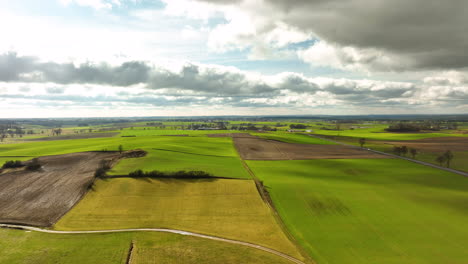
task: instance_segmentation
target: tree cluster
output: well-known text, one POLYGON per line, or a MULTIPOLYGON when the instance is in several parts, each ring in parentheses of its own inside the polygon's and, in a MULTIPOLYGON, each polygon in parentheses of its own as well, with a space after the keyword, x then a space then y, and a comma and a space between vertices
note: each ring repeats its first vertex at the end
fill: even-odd
POLYGON ((40 163, 38 158, 33 158, 31 162, 26 165, 26 169, 31 171, 35 171, 40 169, 43 166, 40 163))
POLYGON ((406 146, 394 146, 393 151, 396 155, 401 156, 405 156, 409 153, 414 160, 419 152, 417 149, 413 148, 409 148, 406 146))
POLYGON ((290 127, 292 129, 306 129, 307 127, 306 125, 302 124, 290 124, 289 128, 290 127))
POLYGON ((23 167, 24 165, 21 161, 17 160, 16 161, 12 160, 9 160, 11 161, 7 161, 3 164, 2 168, 4 169, 11 168, 16 168, 23 167))
POLYGON ((184 171, 184 170, 173 172, 164 172, 156 170, 145 172, 141 170, 137 170, 128 174, 129 177, 138 178, 146 177, 151 178, 184 178, 188 179, 193 178, 208 178, 213 177, 213 175, 209 173, 202 171, 184 171))
POLYGON ((451 167, 450 166, 450 163, 454 157, 453 153, 449 150, 446 151, 446 152, 438 156, 435 160, 437 162, 441 165, 439 166, 443 166, 444 162, 445 163, 447 168, 451 167))

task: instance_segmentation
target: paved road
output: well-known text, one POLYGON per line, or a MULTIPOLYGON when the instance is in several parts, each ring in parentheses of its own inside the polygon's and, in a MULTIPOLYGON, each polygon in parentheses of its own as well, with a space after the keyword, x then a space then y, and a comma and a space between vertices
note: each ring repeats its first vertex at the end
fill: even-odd
POLYGON ((337 141, 322 137, 316 135, 306 134, 309 135, 309 136, 324 140, 343 145, 351 147, 365 150, 379 154, 388 156, 390 157, 402 159, 416 163, 434 168, 440 169, 446 171, 458 174, 463 176, 468 177, 468 173, 461 171, 449 168, 443 167, 430 163, 417 160, 406 157, 396 155, 379 151, 366 148, 361 148, 357 146, 337 141))
POLYGON ((218 237, 200 234, 181 230, 171 229, 148 228, 130 229, 121 229, 105 230, 83 231, 67 231, 51 230, 28 226, 20 225, 4 224, 0 224, 0 228, 8 228, 26 230, 54 234, 84 234, 107 233, 134 232, 161 232, 177 234, 190 236, 202 238, 234 244, 241 245, 253 248, 267 252, 288 260, 295 263, 300 264, 305 264, 305 263, 295 258, 275 250, 269 248, 254 244, 246 242, 218 237))

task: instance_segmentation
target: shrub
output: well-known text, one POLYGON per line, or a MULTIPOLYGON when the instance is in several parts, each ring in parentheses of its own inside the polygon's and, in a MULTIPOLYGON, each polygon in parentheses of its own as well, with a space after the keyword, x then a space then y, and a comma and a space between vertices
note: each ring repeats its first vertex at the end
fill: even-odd
POLYGON ((158 178, 208 178, 213 177, 213 175, 209 173, 202 171, 184 171, 184 170, 173 172, 165 172, 154 170, 155 171, 144 172, 141 170, 138 170, 131 172, 127 175, 130 177, 137 178, 141 177, 158 178))
POLYGON ((23 167, 24 165, 21 161, 17 160, 16 161, 10 160, 11 161, 7 161, 3 164, 2 168, 4 169, 9 168, 16 168, 23 167))
POLYGON ((110 169, 111 169, 111 161, 109 160, 101 160, 101 161, 98 168, 96 170, 94 176, 97 177, 101 177, 105 176, 107 171, 110 169))
POLYGON ((28 170, 34 171, 40 169, 42 166, 39 162, 38 158, 34 158, 26 167, 27 171, 28 170))

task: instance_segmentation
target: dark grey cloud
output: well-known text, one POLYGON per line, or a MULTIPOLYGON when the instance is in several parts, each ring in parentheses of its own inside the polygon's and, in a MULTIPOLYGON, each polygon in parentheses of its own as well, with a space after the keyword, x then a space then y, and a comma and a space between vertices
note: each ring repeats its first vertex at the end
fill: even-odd
MULTIPOLYGON (((406 65, 393 64, 389 69, 379 65, 379 70, 402 70, 400 66, 413 70, 428 69, 456 69, 468 67, 468 36, 466 29, 468 22, 468 0, 394 0, 390 1, 386 0, 264 0, 262 5, 272 7, 278 13, 272 13, 269 19, 270 26, 282 22, 306 32, 312 32, 321 39, 331 44, 343 47, 348 46, 364 49, 377 49, 392 57, 396 60, 403 60, 408 61, 406 65)), ((196 0, 222 5, 241 5, 249 0, 238 1, 218 0, 196 0)), ((375 63, 379 60, 379 56, 369 56, 369 62, 361 61, 361 63, 375 63)), ((262 16, 262 10, 247 10, 255 15, 262 16)), ((270 30, 264 21, 259 29, 270 30)))
POLYGON ((200 66, 192 64, 187 64, 178 72, 174 72, 164 69, 158 69, 152 72, 149 82, 149 88, 155 89, 168 88, 180 89, 218 95, 229 96, 235 95, 254 96, 272 94, 277 92, 277 89, 261 81, 251 81, 245 74, 238 72, 216 69, 218 68, 201 68, 200 66))
POLYGON ((123 63, 119 66, 114 66, 104 63, 96 64, 88 63, 84 63, 77 66, 71 63, 42 62, 36 57, 24 56, 18 56, 15 52, 10 52, 5 54, 0 55, 0 81, 52 82, 62 84, 76 83, 81 84, 87 83, 102 84, 121 86, 127 86, 143 82, 147 82, 149 75, 150 67, 143 62, 132 61, 123 63))
POLYGON ((310 78, 294 73, 284 73, 274 76, 253 75, 236 69, 214 66, 187 64, 176 71, 161 67, 157 67, 145 62, 128 62, 116 66, 87 63, 76 66, 68 63, 42 62, 38 59, 31 57, 23 57, 8 53, 0 56, 0 70, 7 69, 0 77, 0 81, 3 89, 0 93, 0 98, 9 99, 24 99, 50 101, 54 102, 67 101, 85 104, 94 103, 123 103, 160 106, 216 105, 238 107, 291 107, 312 105, 353 105, 378 107, 392 104, 404 106, 438 102, 453 102, 452 107, 468 105, 468 89, 466 73, 452 72, 425 79, 423 83, 419 83, 323 78, 310 78), (77 94, 72 87, 81 83, 89 90, 84 94, 77 94), (132 84, 142 84, 136 87, 132 84))

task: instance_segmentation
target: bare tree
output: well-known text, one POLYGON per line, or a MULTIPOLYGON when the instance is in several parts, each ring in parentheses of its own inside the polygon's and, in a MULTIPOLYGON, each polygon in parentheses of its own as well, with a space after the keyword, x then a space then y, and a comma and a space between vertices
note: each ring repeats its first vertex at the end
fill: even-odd
POLYGON ((410 148, 410 150, 409 151, 413 159, 415 159, 416 155, 418 154, 418 150, 414 148, 410 148))
POLYGON ((408 150, 407 146, 402 146, 401 149, 401 153, 406 156, 407 152, 408 154, 408 150))
POLYGON ((451 167, 450 166, 450 163, 454 156, 452 152, 449 150, 447 150, 443 155, 445 159, 447 168, 451 167))
POLYGON ((402 152, 402 151, 401 147, 397 146, 394 146, 393 151, 396 155, 401 156, 402 152))
POLYGON ((365 138, 361 138, 359 139, 359 143, 361 147, 362 149, 364 145, 365 145, 366 141, 366 139, 365 138))
POLYGON ((441 167, 445 161, 446 163, 446 157, 443 155, 441 155, 439 156, 434 160, 440 164, 441 167))

